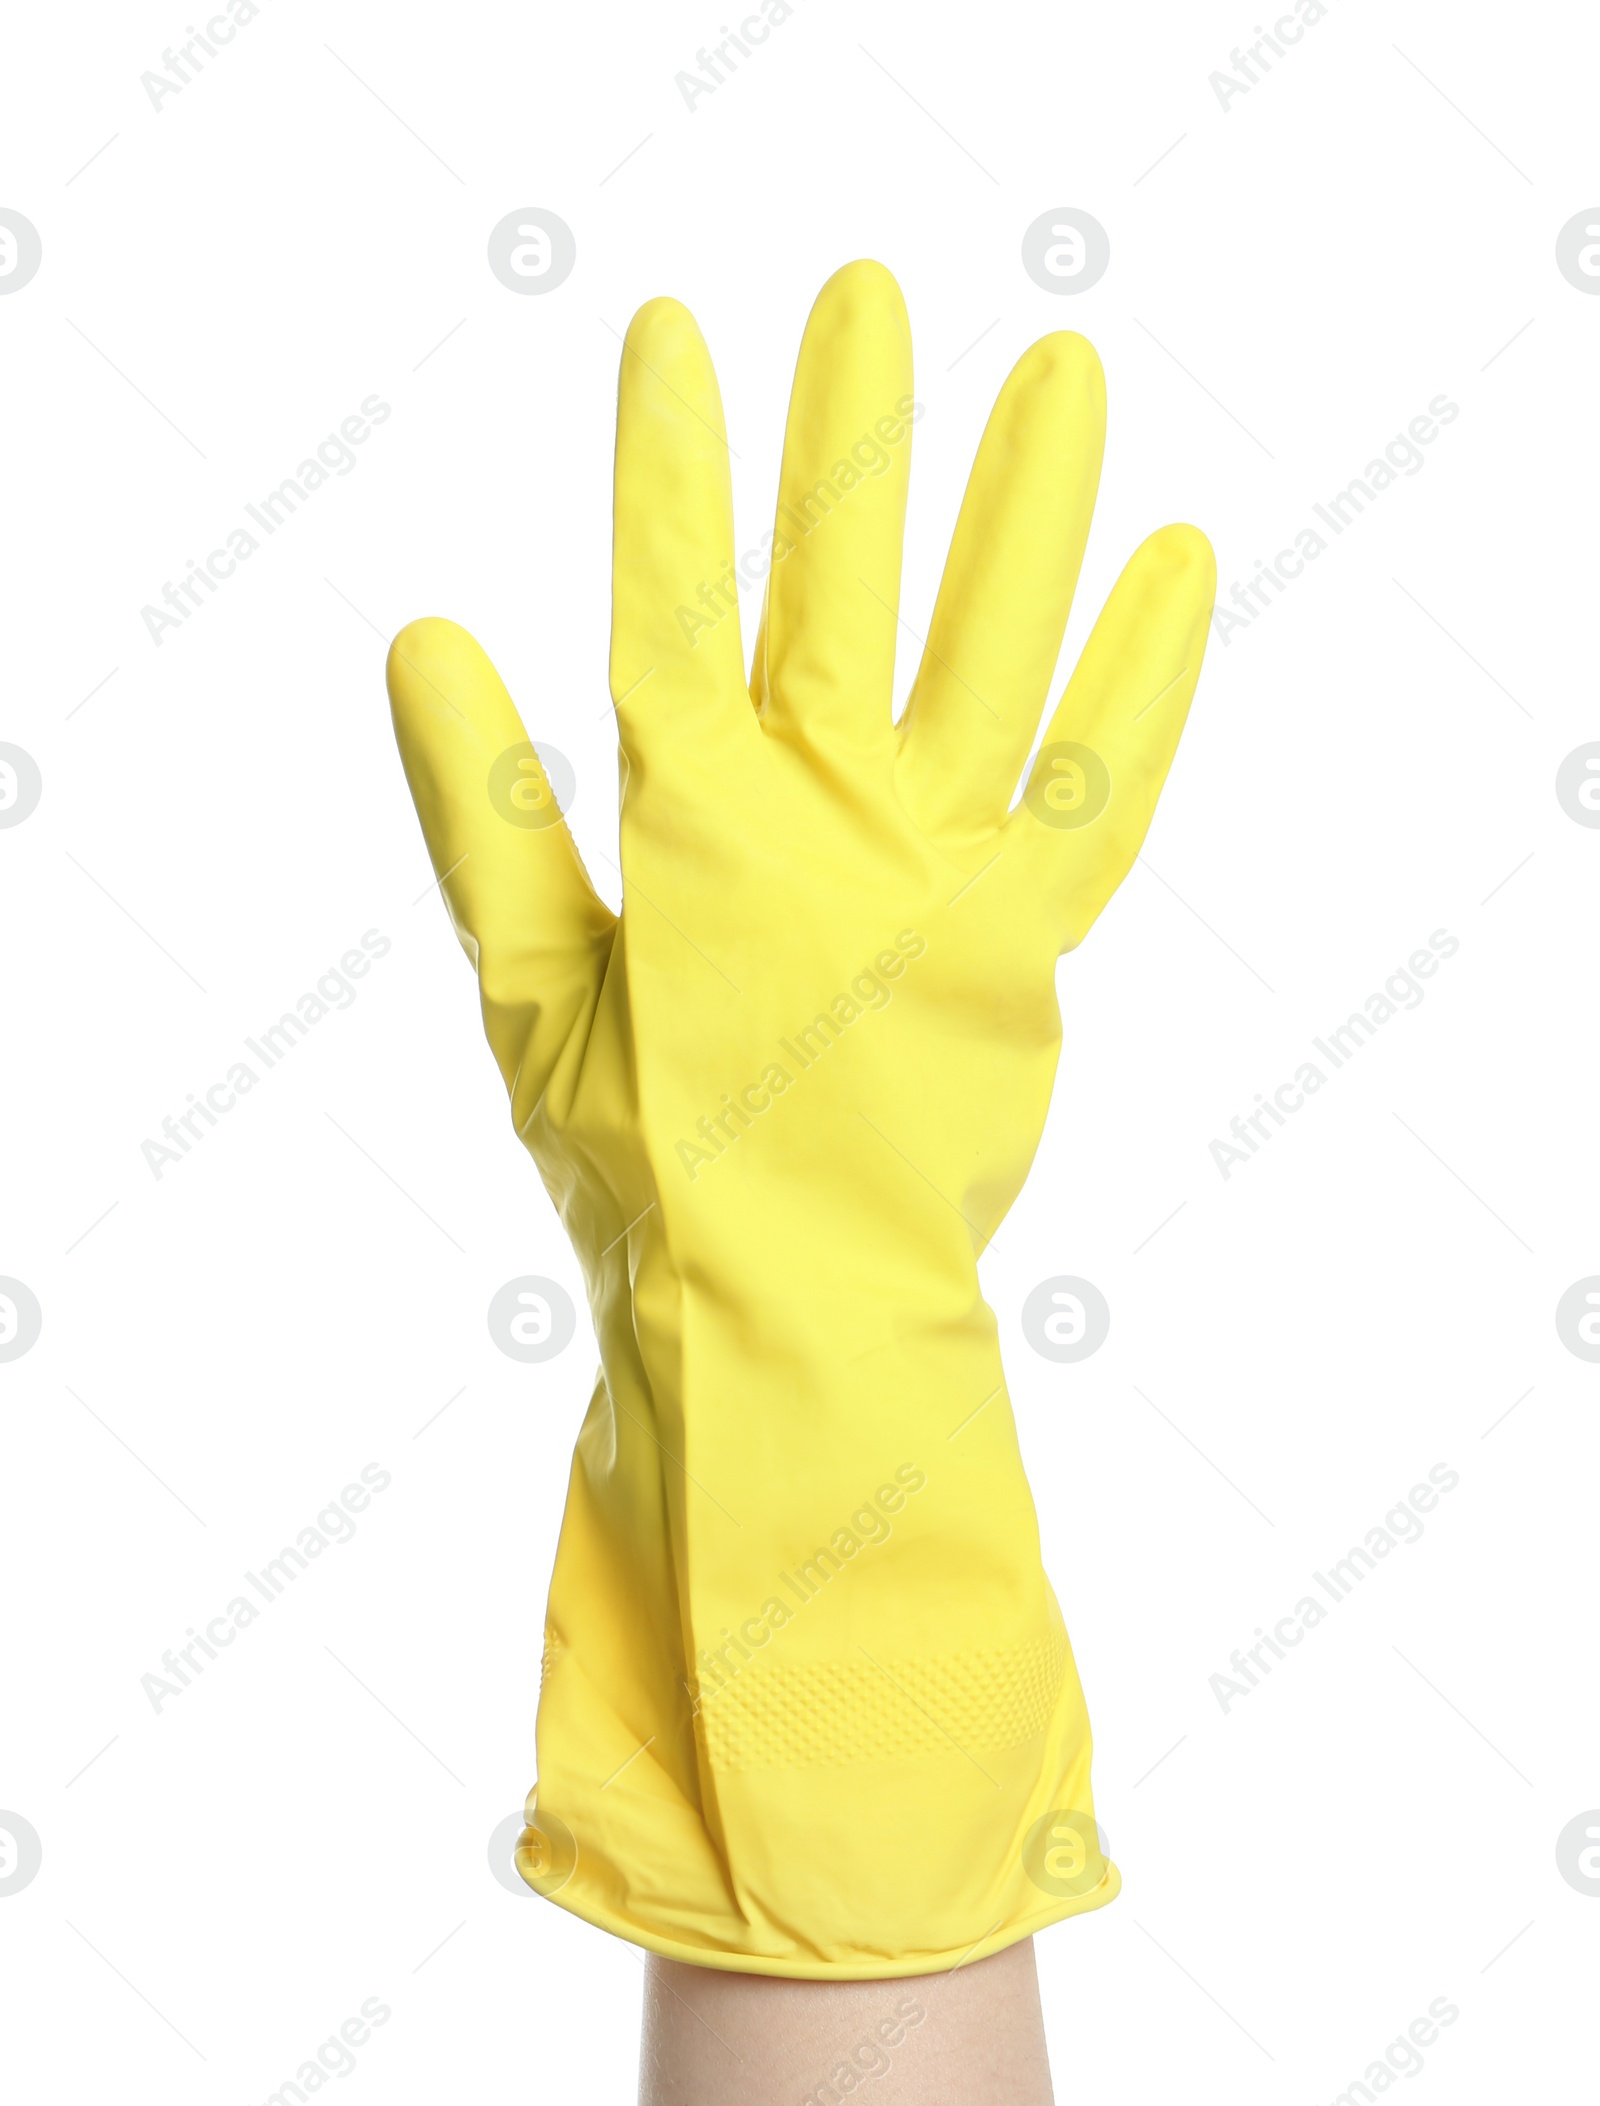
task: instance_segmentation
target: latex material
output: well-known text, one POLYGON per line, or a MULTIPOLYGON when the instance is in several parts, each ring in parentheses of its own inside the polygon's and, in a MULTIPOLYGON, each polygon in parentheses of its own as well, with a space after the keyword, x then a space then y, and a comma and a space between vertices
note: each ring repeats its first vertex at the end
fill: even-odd
POLYGON ((714 370, 691 315, 663 298, 636 315, 621 360, 616 456, 611 681, 621 745, 621 919, 594 895, 507 693, 476 642, 445 620, 412 623, 393 644, 387 671, 401 755, 452 921, 479 975, 485 1026, 515 1117, 582 1262, 604 1362, 576 1448, 549 1603, 524 1875, 561 1905, 658 1952, 712 1966, 793 1976, 887 1977, 946 1968, 1114 1897, 1119 1879, 1094 1836, 1087 1713, 1039 1542, 978 1258, 1023 1184, 1045 1120, 1061 1036, 1055 969, 1125 875, 1144 837, 1198 677, 1215 586, 1210 547, 1192 527, 1164 528, 1128 562, 1056 710, 1022 801, 1011 807, 1051 684, 1099 478, 1104 380, 1090 345, 1059 333, 1025 353, 998 399, 971 476, 916 686, 898 727, 891 695, 913 402, 909 329, 897 286, 878 264, 854 263, 823 288, 805 331, 789 414, 766 607, 748 684, 735 595, 729 461, 714 370))

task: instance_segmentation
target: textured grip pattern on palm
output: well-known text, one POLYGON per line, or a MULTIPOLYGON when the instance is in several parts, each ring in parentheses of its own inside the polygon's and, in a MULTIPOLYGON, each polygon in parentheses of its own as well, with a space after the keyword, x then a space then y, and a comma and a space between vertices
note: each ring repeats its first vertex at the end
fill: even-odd
POLYGON ((837 1660, 784 1670, 754 1665, 721 1688, 696 1684, 697 1721, 708 1760, 716 1769, 731 1771, 876 1761, 904 1756, 1016 1747, 1043 1735, 1059 1700, 1069 1653, 1063 1631, 1016 1650, 945 1655, 930 1658, 837 1660))

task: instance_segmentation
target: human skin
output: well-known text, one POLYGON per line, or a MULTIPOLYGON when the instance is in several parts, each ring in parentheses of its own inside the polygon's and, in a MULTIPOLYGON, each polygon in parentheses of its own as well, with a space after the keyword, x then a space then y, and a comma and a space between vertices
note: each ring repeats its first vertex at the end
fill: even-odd
POLYGON ((787 1979, 709 1970, 651 1955, 646 1966, 638 2106, 833 2106, 848 2094, 832 2080, 842 2064, 874 2106, 1053 2106, 1032 1939, 1025 1939, 996 1954, 942 1974, 856 1982, 787 1979))

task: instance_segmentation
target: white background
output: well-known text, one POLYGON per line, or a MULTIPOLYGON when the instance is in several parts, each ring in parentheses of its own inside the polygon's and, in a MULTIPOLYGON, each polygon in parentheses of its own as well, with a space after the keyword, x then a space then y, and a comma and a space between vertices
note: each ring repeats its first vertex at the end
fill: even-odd
POLYGON ((954 11, 810 0, 692 114, 674 81, 724 19, 712 5, 406 8, 275 0, 158 113, 140 83, 190 17, 140 1, 16 17, 7 38, 0 200, 40 229, 44 266, 0 311, 5 410, 6 738, 37 760, 43 801, 0 841, 9 1012, 4 1271, 38 1295, 42 1337, 1 1371, 6 1619, 0 1800, 42 1836, 40 1875, 0 1902, 7 2086, 27 2100, 263 2101, 369 1996, 391 2008, 344 2082, 372 2099, 628 2098, 633 2084, 639 1954, 490 1877, 486 1842, 528 1789, 543 1596, 593 1339, 534 1369, 495 1349, 484 1309, 514 1274, 581 1283, 532 1166, 517 1146, 394 754, 381 682, 384 640, 410 616, 447 612, 483 638, 538 737, 575 765, 574 832, 614 900, 615 770, 604 680, 617 335, 643 299, 671 291, 700 318, 722 376, 743 548, 769 525, 791 362, 816 288, 853 255, 882 258, 905 288, 920 358, 905 619, 923 629, 970 457, 999 381, 1037 334, 1082 328, 1105 360, 1112 412, 1101 503, 1064 665, 1128 551, 1157 523, 1190 518, 1212 535, 1226 595, 1442 392, 1461 414, 1257 622, 1216 643, 1145 859, 1061 979, 1068 1035, 1051 1123, 1029 1188, 984 1264, 1048 1548, 1097 1730, 1097 1797, 1126 1892, 1037 1945, 1060 2095, 1087 2101, 1332 2101, 1438 1996, 1459 2007, 1412 2082, 1451 2101, 1573 2097, 1591 2058, 1600 1903, 1560 1877, 1556 1835, 1600 1798, 1594 1669, 1598 1368, 1562 1347, 1556 1300, 1597 1270, 1594 903, 1599 838, 1556 801, 1559 762, 1600 733, 1593 619, 1597 300, 1557 273, 1556 232, 1595 200, 1592 90, 1600 33, 1582 12, 1341 1, 1226 112, 1209 81, 1257 18, 1245 2, 954 11), (393 1474, 360 1523, 158 1716, 140 1682, 370 1462, 393 1474), (369 928, 393 944, 358 992, 159 1180, 140 1149, 369 928), (1262 1686, 1223 1713, 1208 1681, 1441 1461, 1460 1486, 1262 1686), (330 484, 159 647, 140 613, 374 392, 393 412, 330 484), (1258 1155, 1223 1179, 1210 1146, 1439 928, 1460 951, 1258 1155), (1023 1296, 1055 1273, 1091 1278, 1112 1307, 1109 1342, 1080 1365, 1040 1359, 1017 1328, 1023 1296), (531 204, 571 224, 577 269, 548 296, 516 297, 485 266, 489 227, 531 204), (1109 230, 1111 268, 1080 296, 1046 293, 1020 267, 1022 230, 1068 204, 1109 230))

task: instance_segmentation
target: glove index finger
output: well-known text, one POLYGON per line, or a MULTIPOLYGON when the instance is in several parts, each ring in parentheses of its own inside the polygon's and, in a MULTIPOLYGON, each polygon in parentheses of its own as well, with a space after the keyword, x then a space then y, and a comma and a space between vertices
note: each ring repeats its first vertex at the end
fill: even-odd
POLYGON ((674 299, 658 298, 645 303, 628 327, 619 372, 615 465, 610 680, 624 750, 678 748, 729 727, 750 731, 735 565, 730 456, 718 384, 707 347, 692 314, 674 299))
POLYGON ((577 991, 615 919, 593 891, 560 810, 548 775, 494 666, 470 633, 449 620, 425 617, 406 626, 390 646, 386 674, 397 743, 439 886, 459 938, 478 972, 491 1047, 510 1081, 533 1023, 542 1013, 553 1026, 564 1008, 563 990, 577 991))

